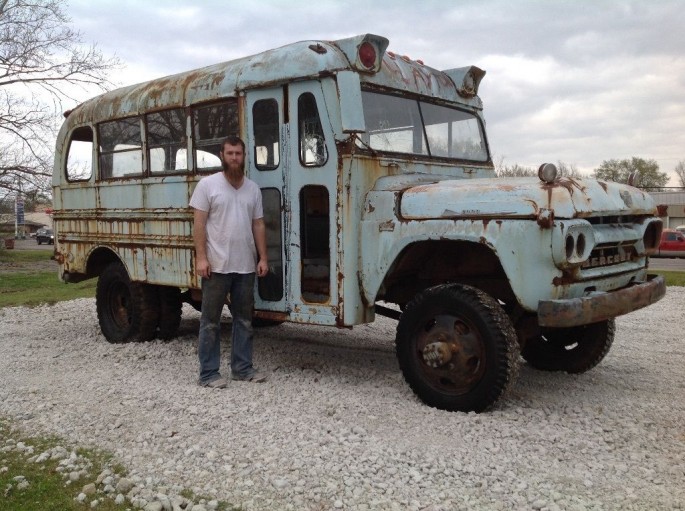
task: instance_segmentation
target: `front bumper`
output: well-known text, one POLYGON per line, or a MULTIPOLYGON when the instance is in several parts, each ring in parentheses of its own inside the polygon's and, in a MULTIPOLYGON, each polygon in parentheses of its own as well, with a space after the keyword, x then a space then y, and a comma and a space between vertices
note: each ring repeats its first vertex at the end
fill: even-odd
POLYGON ((664 278, 658 275, 648 275, 647 280, 615 291, 594 293, 586 297, 563 300, 552 300, 540 301, 538 305, 538 322, 540 327, 569 327, 594 323, 602 321, 628 313, 655 303, 665 296, 666 286, 664 278))

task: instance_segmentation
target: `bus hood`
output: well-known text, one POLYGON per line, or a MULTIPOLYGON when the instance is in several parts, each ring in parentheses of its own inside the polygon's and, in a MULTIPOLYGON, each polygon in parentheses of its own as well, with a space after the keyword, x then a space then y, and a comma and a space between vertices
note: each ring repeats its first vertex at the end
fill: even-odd
POLYGON ((552 210, 554 218, 579 218, 595 216, 656 214, 656 205, 649 194, 628 185, 602 181, 561 178, 549 185, 536 178, 441 180, 431 183, 408 185, 401 194, 399 211, 403 219, 470 218, 536 218, 542 210, 552 210))

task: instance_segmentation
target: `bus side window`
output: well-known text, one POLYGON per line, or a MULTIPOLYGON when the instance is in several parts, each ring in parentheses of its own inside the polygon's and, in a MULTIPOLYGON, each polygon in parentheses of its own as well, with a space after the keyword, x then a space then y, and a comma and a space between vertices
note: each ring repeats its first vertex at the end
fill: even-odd
POLYGON ((148 144, 148 159, 151 173, 187 171, 186 117, 183 109, 174 109, 146 115, 146 132, 148 144))
POLYGON ((273 170, 277 168, 279 164, 280 150, 279 138, 280 128, 279 124, 278 103, 275 99, 257 100, 253 106, 254 144, 254 160, 256 167, 260 170, 273 170))
POLYGON ((265 226, 266 230, 267 252, 269 267, 269 273, 264 277, 257 279, 259 295, 263 300, 272 301, 279 301, 283 296, 283 268, 281 248, 282 244, 281 236, 282 230, 281 193, 279 189, 275 188, 263 188, 262 193, 265 226))
POLYGON ((142 163, 142 147, 140 125, 140 118, 135 117, 102 123, 98 127, 99 153, 100 178, 104 179, 121 177, 133 175, 141 175, 143 170, 142 163))
POLYGON ((329 206, 329 195, 326 187, 318 185, 307 185, 300 190, 300 200, 301 264, 302 268, 301 279, 301 289, 303 299, 308 302, 323 303, 330 299, 330 268, 331 264, 329 228, 330 223, 329 206))
POLYGON ((195 168, 199 171, 215 170, 221 168, 221 163, 219 157, 221 142, 229 135, 239 136, 238 109, 237 99, 230 102, 194 108, 192 113, 193 125, 193 135, 195 168))
POLYGON ((79 181, 87 181, 91 178, 92 172, 93 130, 88 126, 84 126, 73 131, 69 144, 66 165, 66 177, 68 182, 79 181))
POLYGON ((321 123, 315 99, 313 93, 303 93, 298 100, 298 122, 300 154, 300 160, 302 165, 315 167, 324 165, 328 159, 328 155, 321 123))

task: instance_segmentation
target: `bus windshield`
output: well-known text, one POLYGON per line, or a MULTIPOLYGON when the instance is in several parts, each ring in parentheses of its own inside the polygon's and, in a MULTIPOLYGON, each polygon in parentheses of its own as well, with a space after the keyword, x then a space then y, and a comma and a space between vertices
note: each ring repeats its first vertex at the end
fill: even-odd
POLYGON ((357 146, 384 152, 401 153, 484 162, 488 160, 487 146, 481 124, 475 115, 467 111, 441 106, 410 98, 389 95, 363 90, 362 97, 364 114, 367 131, 361 135, 361 140, 357 140, 357 146))

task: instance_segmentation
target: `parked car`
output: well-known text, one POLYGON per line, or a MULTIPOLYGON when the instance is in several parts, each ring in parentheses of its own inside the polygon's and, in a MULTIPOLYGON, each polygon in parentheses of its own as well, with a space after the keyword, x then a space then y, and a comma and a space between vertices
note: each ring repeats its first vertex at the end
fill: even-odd
POLYGON ((685 234, 676 229, 664 229, 662 233, 660 244, 657 253, 652 256, 654 257, 685 257, 685 234))
POLYGON ((39 229, 36 233, 37 244, 40 245, 43 243, 54 244, 54 231, 51 229, 39 229))

